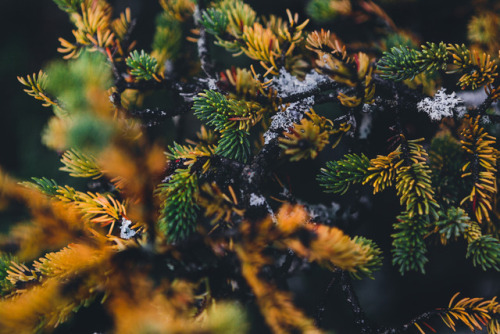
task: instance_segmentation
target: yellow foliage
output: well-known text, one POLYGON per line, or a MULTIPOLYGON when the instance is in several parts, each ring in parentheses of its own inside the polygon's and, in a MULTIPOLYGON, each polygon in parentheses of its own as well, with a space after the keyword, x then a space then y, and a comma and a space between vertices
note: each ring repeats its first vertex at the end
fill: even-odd
POLYGON ((65 152, 62 157, 61 162, 66 166, 59 169, 68 172, 71 176, 76 177, 92 177, 94 180, 102 176, 102 173, 95 159, 92 155, 81 152, 75 149, 72 149, 65 152))
POLYGON ((308 34, 306 48, 315 52, 320 56, 327 52, 334 52, 337 50, 342 50, 341 44, 334 34, 333 34, 328 30, 321 29, 320 32, 316 30, 308 34))
POLYGON ((102 1, 92 3, 82 2, 81 7, 81 15, 75 12, 72 16, 75 25, 77 29, 72 31, 76 41, 74 44, 63 39, 59 38, 62 47, 57 50, 62 53, 68 53, 63 58, 67 59, 79 57, 81 46, 89 46, 89 49, 95 51, 102 48, 111 46, 114 36, 114 32, 110 29, 111 23, 112 9, 110 5, 102 1))
POLYGON ((254 22, 256 18, 256 12, 247 4, 242 1, 224 0, 219 5, 221 9, 225 11, 228 15, 229 23, 228 30, 233 36, 237 37, 241 37, 244 31, 244 27, 251 26, 254 22))
POLYGON ((464 89, 468 87, 475 89, 479 87, 492 84, 498 76, 498 71, 497 73, 498 66, 496 60, 491 58, 491 56, 484 53, 480 53, 476 50, 470 50, 457 44, 449 44, 447 48, 453 59, 453 67, 456 67, 450 71, 450 73, 459 72, 459 71, 463 73, 459 80, 460 86, 464 89))
POLYGON ((338 267, 344 270, 355 271, 357 266, 362 265, 368 262, 370 258, 366 257, 366 250, 347 236, 338 228, 321 225, 310 222, 304 208, 300 206, 291 207, 293 206, 284 205, 280 210, 277 216, 278 227, 283 233, 280 240, 277 240, 277 243, 292 249, 296 254, 331 269, 338 267), (311 237, 306 244, 303 239, 299 239, 297 235, 299 231, 305 232, 311 237))
POLYGON ((21 260, 28 259, 32 259, 44 251, 62 247, 75 240, 83 236, 84 226, 82 223, 82 218, 75 208, 68 207, 66 203, 52 200, 37 190, 31 189, 19 184, 5 174, 0 169, 0 196, 24 202, 29 209, 32 215, 31 222, 26 224, 18 224, 11 229, 9 238, 2 237, 0 243, 7 243, 16 245, 20 249, 17 255, 21 260))
POLYGON ((195 2, 188 0, 159 0, 160 4, 167 13, 172 17, 179 21, 184 21, 192 16, 195 9, 195 2))
POLYGON ((368 174, 362 184, 370 183, 374 188, 374 194, 378 192, 382 191, 387 187, 391 186, 394 181, 396 177, 396 169, 404 162, 400 157, 401 153, 398 147, 398 149, 390 153, 386 156, 382 156, 380 155, 375 158, 370 160, 371 167, 368 168, 368 174))
POLYGON ((246 69, 238 68, 231 68, 221 73, 221 82, 228 85, 232 86, 236 93, 237 94, 232 94, 231 98, 235 98, 256 97, 260 93, 264 94, 264 88, 266 88, 270 82, 261 83, 256 76, 252 71, 246 69))
POLYGON ((9 271, 9 280, 14 283, 18 281, 32 281, 32 286, 25 290, 17 289, 15 294, 0 301, 0 333, 32 333, 38 328, 49 330, 53 329, 69 318, 75 309, 88 301, 98 292, 102 291, 108 266, 107 262, 112 252, 104 248, 94 248, 82 244, 78 245, 72 245, 58 252, 49 254, 34 264, 34 268, 29 275, 25 265, 12 264, 9 271), (72 285, 71 291, 64 288, 68 285, 72 285), (41 282, 36 283, 35 279, 41 282))
MULTIPOLYGON (((276 217, 278 223, 274 223, 271 216, 258 223, 258 235, 252 237, 251 241, 252 247, 261 248, 265 247, 273 243, 276 247, 284 249, 290 248, 294 250, 298 255, 331 268, 335 266, 347 271, 356 271, 356 267, 367 263, 370 259, 366 257, 367 250, 362 247, 347 236, 340 230, 336 228, 323 225, 317 225, 309 221, 308 214, 302 206, 292 206, 286 203, 279 211, 276 217)), ((242 226, 242 232, 246 235, 250 233, 252 228, 250 222, 245 222, 242 226)))
POLYGON ((124 38, 129 32, 131 21, 131 14, 128 8, 116 19, 112 20, 112 7, 105 1, 82 1, 80 11, 71 13, 71 18, 76 28, 73 32, 75 39, 74 43, 68 41, 62 38, 58 38, 62 46, 58 50, 60 53, 67 54, 62 58, 66 59, 77 58, 85 46, 90 52, 98 51, 106 54, 111 58, 115 57, 110 54, 108 49, 113 48, 117 51, 116 56, 126 56, 135 43, 128 43, 128 48, 124 50, 122 43, 124 38))
POLYGON ((474 183, 470 194, 461 201, 462 204, 467 201, 472 204, 472 208, 479 223, 483 223, 483 220, 490 221, 490 212, 492 209, 493 200, 494 196, 497 192, 496 175, 497 170, 496 165, 498 156, 498 152, 494 147, 496 139, 488 134, 479 124, 479 120, 480 116, 473 118, 466 116, 465 121, 465 127, 461 134, 463 138, 461 142, 463 150, 473 157, 477 156, 477 161, 472 159, 462 167, 462 177, 473 177, 474 183))
POLYGON ((56 151, 65 151, 68 147, 67 141, 69 125, 69 121, 66 119, 62 119, 58 117, 54 116, 50 118, 46 127, 42 134, 42 142, 48 147, 56 151))
MULTIPOLYGON (((500 312, 500 306, 495 297, 490 300, 485 300, 482 298, 464 298, 454 303, 459 293, 456 293, 452 298, 445 313, 441 317, 444 323, 449 327, 455 331, 455 323, 453 319, 458 320, 465 324, 471 331, 482 330, 481 324, 485 325, 496 315, 500 312)), ((496 333, 495 331, 490 333, 496 333)))
POLYGON ((294 306, 291 295, 289 293, 278 290, 274 285, 262 279, 259 274, 263 266, 267 264, 268 260, 264 258, 259 249, 254 250, 249 247, 253 247, 249 245, 247 246, 239 246, 236 250, 242 264, 242 273, 255 295, 263 316, 275 334, 283 334, 296 331, 302 333, 318 334, 323 332, 314 326, 313 320, 309 318, 301 311, 294 306))
POLYGON ((43 101, 43 106, 48 107, 57 105, 57 101, 53 98, 47 95, 45 91, 47 80, 47 76, 41 69, 38 74, 38 75, 34 73, 32 76, 29 75, 25 78, 17 76, 18 81, 25 86, 29 88, 24 90, 27 94, 35 98, 35 99, 43 101))
POLYGON ((34 333, 40 325, 40 320, 42 320, 43 328, 54 328, 61 322, 65 321, 72 311, 72 308, 67 307, 72 304, 67 298, 61 295, 59 282, 55 279, 51 279, 43 285, 38 285, 19 295, 0 301, 0 333, 10 334, 13 333, 34 333))
POLYGON ((251 26, 243 26, 243 37, 246 45, 241 49, 249 58, 261 61, 261 65, 267 70, 266 74, 271 73, 277 76, 278 72, 278 67, 276 63, 277 58, 281 55, 281 49, 279 43, 278 36, 276 36, 270 28, 264 28, 260 23, 256 22, 251 26))
POLYGON ((495 52, 499 49, 499 41, 500 19, 499 15, 493 12, 484 12, 480 14, 475 16, 470 20, 467 28, 468 32, 468 37, 472 42, 477 43, 488 46, 488 51, 495 52))
POLYGON ((292 155, 290 161, 296 161, 309 158, 314 159, 323 148, 330 142, 330 138, 333 134, 333 148, 337 146, 344 134, 350 130, 351 125, 347 123, 342 123, 336 128, 330 119, 317 115, 312 108, 306 115, 309 118, 303 118, 299 124, 294 124, 292 129, 283 132, 284 137, 279 138, 280 146, 285 149, 285 154, 292 155))
POLYGON ((215 228, 221 225, 221 219, 227 224, 230 225, 231 221, 231 216, 233 213, 238 215, 243 216, 245 210, 238 208, 238 201, 232 187, 230 185, 228 188, 231 197, 226 194, 214 183, 210 184, 206 183, 201 188, 200 194, 198 197, 197 203, 205 209, 205 217, 212 217, 211 222, 216 225, 215 228))
POLYGON ((242 263, 242 273, 255 294, 262 313, 269 325, 275 333, 288 333, 296 330, 306 333, 322 333, 319 329, 315 327, 313 321, 294 306, 290 294, 279 290, 271 283, 265 280, 260 273, 264 266, 272 263, 271 259, 264 256, 262 252, 266 247, 273 246, 283 250, 291 249, 299 256, 318 263, 332 269, 336 267, 355 272, 357 266, 365 264, 371 259, 367 254, 368 250, 355 242, 338 229, 322 225, 317 225, 309 221, 308 214, 302 206, 293 206, 286 204, 279 211, 276 217, 276 223, 270 216, 259 222, 244 221, 240 228, 244 237, 242 242, 235 246, 237 254, 242 263))
POLYGON ((61 280, 67 280, 84 272, 99 266, 107 259, 111 253, 111 248, 95 248, 82 244, 71 244, 57 252, 49 253, 37 261, 35 261, 33 267, 45 277, 54 277, 61 280))

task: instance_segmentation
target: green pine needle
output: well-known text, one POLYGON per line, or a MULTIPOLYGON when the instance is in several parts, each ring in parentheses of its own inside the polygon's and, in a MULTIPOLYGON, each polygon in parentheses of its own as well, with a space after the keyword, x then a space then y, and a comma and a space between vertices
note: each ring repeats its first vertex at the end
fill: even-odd
POLYGON ((337 17, 339 13, 330 5, 330 0, 312 0, 307 4, 306 9, 307 14, 314 20, 320 23, 326 23, 331 21, 337 17))
POLYGON ((427 42, 426 45, 422 45, 421 51, 419 54, 419 59, 418 61, 422 69, 430 73, 441 70, 446 70, 449 56, 446 44, 442 42, 438 44, 427 42))
POLYGON ((463 209, 455 207, 451 207, 445 212, 440 212, 440 219, 436 223, 436 225, 439 229, 439 233, 448 240, 452 238, 456 239, 460 236, 469 228, 470 224, 470 218, 463 209))
POLYGON ((8 270, 10 266, 12 261, 16 262, 18 261, 16 257, 12 256, 9 254, 1 254, 0 257, 0 297, 5 295, 9 293, 14 286, 12 284, 9 280, 7 280, 8 275, 7 270, 8 270))
POLYGON ((62 10, 68 13, 73 13, 78 12, 81 8, 81 4, 84 0, 53 0, 56 5, 62 10))
POLYGON ((396 81, 400 81, 408 79, 412 79, 417 75, 422 72, 421 66, 418 62, 419 53, 415 50, 403 46, 399 47, 394 47, 388 52, 384 52, 383 56, 377 64, 378 70, 382 72, 381 77, 387 79, 396 81))
POLYGON ((221 35, 225 32, 227 27, 229 23, 229 18, 225 12, 214 8, 211 8, 203 12, 202 16, 202 20, 201 22, 205 28, 207 32, 211 34, 216 36, 221 35))
POLYGON ((360 155, 352 154, 345 155, 343 160, 327 162, 326 167, 321 169, 321 174, 316 177, 321 186, 325 188, 325 192, 330 192, 340 194, 342 195, 346 193, 351 185, 363 182, 366 175, 366 171, 370 166, 370 160, 363 154, 360 155))
POLYGON ((139 80, 152 80, 156 73, 158 66, 157 60, 149 55, 142 50, 140 54, 135 49, 126 60, 126 64, 132 69, 131 74, 139 80))
POLYGON ((58 193, 59 186, 58 186, 57 182, 52 179, 49 179, 45 177, 40 178, 34 177, 32 177, 33 182, 26 181, 21 183, 23 185, 29 188, 37 190, 49 196, 56 196, 58 193))
POLYGON ((198 207, 196 203, 196 199, 198 192, 198 178, 196 173, 191 173, 190 169, 177 169, 169 181, 160 185, 160 195, 164 200, 161 210, 158 225, 160 231, 165 234, 169 242, 174 242, 184 240, 195 231, 197 218, 197 211, 198 207))
POLYGON ((425 273, 424 264, 429 261, 426 256, 427 250, 424 240, 424 237, 427 233, 429 225, 429 221, 428 216, 414 216, 411 219, 405 211, 403 214, 397 217, 398 222, 394 224, 394 228, 397 232, 392 234, 393 240, 393 250, 392 248, 393 257, 392 264, 398 266, 401 274, 411 270, 420 272, 423 274, 425 273))
POLYGON ((237 160, 241 162, 247 162, 251 154, 250 146, 250 142, 248 138, 249 134, 248 132, 236 129, 228 129, 223 131, 217 147, 215 153, 227 158, 237 160))
POLYGON ((467 258, 472 257, 473 265, 476 266, 480 266, 485 271, 491 268, 495 269, 496 271, 500 271, 500 244, 499 240, 489 235, 483 235, 469 243, 466 256, 467 258))
POLYGON ((67 150, 63 155, 61 161, 65 166, 60 168, 60 170, 70 173, 71 176, 76 177, 82 177, 84 178, 91 177, 95 179, 100 178, 102 175, 101 169, 99 167, 95 158, 91 155, 86 154, 80 151, 75 149, 67 150))
POLYGON ((205 90, 205 92, 198 95, 194 100, 193 108, 195 116, 208 125, 213 127, 217 130, 220 131, 224 130, 225 126, 228 121, 228 115, 230 112, 230 104, 226 97, 220 93, 210 90, 205 90))
POLYGON ((382 252, 378 246, 372 240, 358 236, 353 237, 353 241, 360 245, 364 248, 368 248, 367 256, 370 258, 368 262, 362 265, 356 267, 356 272, 350 272, 351 276, 357 279, 362 279, 363 277, 367 277, 374 280, 373 273, 381 268, 383 259, 382 252))

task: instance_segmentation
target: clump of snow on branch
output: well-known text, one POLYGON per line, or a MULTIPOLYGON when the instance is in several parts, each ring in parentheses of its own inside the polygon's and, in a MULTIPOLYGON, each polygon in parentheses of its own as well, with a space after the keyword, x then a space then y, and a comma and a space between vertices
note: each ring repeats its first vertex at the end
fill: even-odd
POLYGON ((264 196, 255 194, 256 193, 251 193, 249 202, 250 206, 265 206, 272 219, 273 223, 277 223, 277 220, 273 211, 271 207, 267 201, 266 200, 264 196))
MULTIPOLYGON (((466 107, 471 107, 476 108, 480 106, 484 102, 488 96, 484 90, 480 89, 473 91, 462 91, 457 93, 457 96, 464 101, 466 107)), ((500 112, 500 103, 495 102, 491 106, 493 111, 497 116, 500 112)), ((484 115, 481 119, 481 122, 484 124, 490 123, 492 121, 488 115, 484 115)))
POLYGON ((218 91, 219 89, 217 86, 217 80, 212 78, 200 78, 199 81, 203 83, 205 83, 209 90, 218 91))
POLYGON ((488 95, 487 94, 483 89, 477 89, 479 90, 469 91, 461 91, 457 93, 457 95, 460 99, 464 101, 464 104, 468 107, 477 107, 482 103, 484 102, 488 95))
POLYGON ((336 217, 340 207, 339 203, 332 202, 329 207, 323 204, 308 204, 305 206, 309 214, 311 220, 324 223, 329 223, 336 217))
MULTIPOLYGON (((373 121, 372 118, 373 118, 371 113, 363 113, 360 127, 359 128, 359 138, 362 139, 367 139, 370 133, 371 133, 373 121)), ((365 111, 365 108, 363 108, 363 111, 365 111)))
POLYGON ((322 83, 330 79, 314 71, 309 72, 302 81, 288 72, 283 68, 282 68, 278 77, 273 80, 273 87, 278 91, 278 97, 286 97, 292 94, 297 94, 307 92, 313 90, 317 88, 318 84, 322 83))
POLYGON ((136 235, 137 232, 130 228, 130 225, 133 223, 129 220, 124 218, 122 218, 122 223, 120 229, 120 237, 123 239, 129 239, 136 235))
POLYGON ((250 196, 250 200, 249 204, 252 206, 261 206, 265 204, 266 202, 265 197, 261 195, 257 195, 254 193, 253 192, 250 196))
POLYGON ((464 104, 463 100, 458 97, 454 91, 452 94, 446 94, 446 89, 442 88, 437 92, 433 98, 426 98, 418 103, 417 107, 419 111, 427 113, 432 121, 438 121, 445 117, 453 117, 454 113, 459 117, 463 117, 466 112, 466 108, 464 104))
MULTIPOLYGON (((274 79, 272 84, 274 89, 276 89, 278 97, 285 98, 295 94, 299 94, 313 91, 318 88, 318 85, 330 79, 314 71, 309 72, 302 81, 282 68, 278 77, 274 79)), ((264 134, 265 144, 268 144, 271 140, 275 138, 283 131, 287 130, 302 119, 303 115, 314 105, 314 96, 310 96, 308 97, 296 102, 290 103, 284 111, 279 112, 275 115, 271 117, 271 123, 268 131, 264 134)))
POLYGON ((271 117, 271 123, 269 129, 264 134, 265 144, 268 144, 271 140, 275 138, 283 131, 287 130, 292 127, 294 123, 298 123, 303 117, 304 113, 308 111, 314 104, 314 97, 311 96, 297 102, 291 103, 288 106, 285 110, 278 113, 271 117))

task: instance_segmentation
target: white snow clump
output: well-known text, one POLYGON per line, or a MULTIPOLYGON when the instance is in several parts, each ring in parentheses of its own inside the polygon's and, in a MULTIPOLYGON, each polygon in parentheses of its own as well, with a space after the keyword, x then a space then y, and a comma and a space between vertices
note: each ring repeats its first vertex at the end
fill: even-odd
POLYGON ((314 71, 312 71, 306 75, 303 81, 300 81, 297 77, 292 75, 283 68, 282 68, 278 77, 273 80, 273 85, 278 93, 278 97, 286 97, 293 94, 303 93, 314 89, 321 83, 330 79, 314 71))
POLYGON ((137 232, 133 230, 129 227, 132 223, 130 220, 123 218, 122 219, 122 224, 120 228, 120 237, 123 239, 129 239, 136 235, 137 232))
POLYGON ((417 108, 419 111, 427 113, 432 121, 438 121, 445 117, 453 117, 454 113, 459 117, 463 117, 466 112, 466 108, 464 104, 463 100, 458 97, 454 91, 452 94, 446 94, 446 89, 442 88, 435 94, 434 98, 426 98, 417 104, 417 108))

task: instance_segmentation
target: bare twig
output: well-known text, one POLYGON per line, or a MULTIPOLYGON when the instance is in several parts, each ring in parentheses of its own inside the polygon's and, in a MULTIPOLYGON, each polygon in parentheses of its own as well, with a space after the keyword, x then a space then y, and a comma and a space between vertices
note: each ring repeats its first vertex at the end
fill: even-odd
POLYGON ((360 305, 359 301, 355 292, 352 286, 352 283, 348 273, 344 271, 341 274, 341 288, 344 293, 346 300, 351 307, 352 311, 354 315, 355 324, 359 327, 361 334, 374 333, 374 330, 369 326, 368 321, 360 305))

